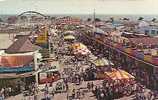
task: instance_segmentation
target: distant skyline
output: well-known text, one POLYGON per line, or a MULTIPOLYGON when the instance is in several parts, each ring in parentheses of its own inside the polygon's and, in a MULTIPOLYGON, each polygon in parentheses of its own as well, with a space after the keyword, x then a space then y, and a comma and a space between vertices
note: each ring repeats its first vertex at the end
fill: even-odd
POLYGON ((158 8, 157 3, 158 5, 158 0, 0 0, 0 15, 5 14, 19 14, 25 11, 36 11, 45 14, 92 14, 95 8, 96 14, 110 14, 117 15, 124 14, 129 15, 127 14, 140 15, 158 15, 158 8))

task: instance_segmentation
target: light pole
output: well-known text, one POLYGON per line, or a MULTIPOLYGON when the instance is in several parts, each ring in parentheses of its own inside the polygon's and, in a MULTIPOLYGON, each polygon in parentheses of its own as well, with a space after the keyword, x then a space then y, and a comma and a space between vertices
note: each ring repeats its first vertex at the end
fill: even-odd
MULTIPOLYGON (((111 59, 110 54, 111 54, 110 51, 111 43, 111 39, 109 37, 109 49, 108 56, 109 68, 108 70, 112 71, 111 70, 111 64, 110 59, 111 61, 110 57, 111 59)), ((110 36, 110 35, 109 34, 109 36, 110 36)))

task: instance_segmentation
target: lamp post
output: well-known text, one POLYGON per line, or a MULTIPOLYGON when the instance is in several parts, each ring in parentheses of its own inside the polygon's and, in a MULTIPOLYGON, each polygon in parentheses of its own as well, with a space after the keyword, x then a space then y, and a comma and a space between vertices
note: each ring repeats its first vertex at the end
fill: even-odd
MULTIPOLYGON (((111 37, 109 40, 109 47, 108 58, 109 66, 108 70, 112 71, 111 70, 111 64, 110 60, 111 60, 110 54, 112 53, 110 53, 111 49, 110 51, 111 43, 111 37)), ((110 35, 109 34, 109 36, 110 36, 110 35)))

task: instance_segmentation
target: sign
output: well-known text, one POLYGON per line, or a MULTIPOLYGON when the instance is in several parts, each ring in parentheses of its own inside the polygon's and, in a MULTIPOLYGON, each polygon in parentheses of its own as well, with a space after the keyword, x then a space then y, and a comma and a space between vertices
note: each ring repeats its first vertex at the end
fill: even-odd
POLYGON ((49 72, 58 71, 57 67, 55 66, 51 66, 53 67, 47 67, 42 70, 42 72, 49 72))
POLYGON ((36 43, 43 44, 44 42, 44 44, 48 42, 48 31, 47 30, 49 29, 45 28, 44 29, 43 34, 39 35, 36 40, 36 43))
POLYGON ((40 36, 38 36, 36 40, 36 43, 47 43, 48 37, 49 36, 42 35, 40 36))
POLYGON ((47 73, 40 73, 39 76, 41 80, 44 79, 48 78, 47 77, 47 73))

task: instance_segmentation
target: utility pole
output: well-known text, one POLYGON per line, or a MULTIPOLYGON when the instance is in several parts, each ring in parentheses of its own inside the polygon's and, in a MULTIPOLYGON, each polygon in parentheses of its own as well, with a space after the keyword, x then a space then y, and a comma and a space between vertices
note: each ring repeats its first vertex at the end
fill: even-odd
POLYGON ((93 23, 94 27, 93 27, 95 30, 95 24, 96 26, 95 19, 96 16, 95 15, 95 10, 94 8, 93 17, 93 23))
POLYGON ((95 23, 96 15, 95 10, 94 8, 93 19, 94 23, 94 27, 95 29, 96 21, 95 23))
POLYGON ((95 35, 95 32, 94 34, 95 30, 96 22, 95 21, 96 17, 95 13, 96 15, 95 10, 94 8, 93 17, 93 35, 95 35))

